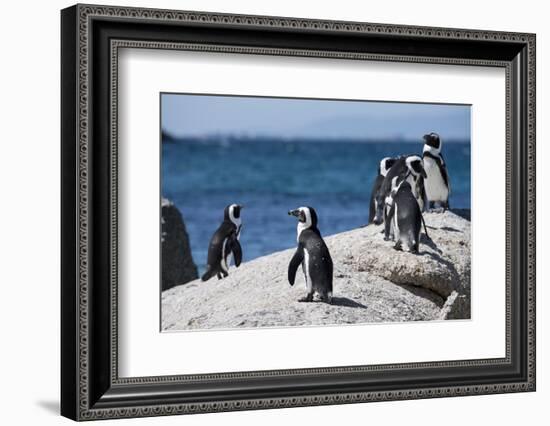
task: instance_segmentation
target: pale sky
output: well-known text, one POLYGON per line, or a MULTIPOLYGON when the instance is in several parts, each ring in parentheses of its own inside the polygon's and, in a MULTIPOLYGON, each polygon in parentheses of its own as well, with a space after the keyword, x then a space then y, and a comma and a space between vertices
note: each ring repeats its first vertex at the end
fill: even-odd
POLYGON ((303 99, 171 94, 161 94, 161 123, 163 130, 177 137, 215 135, 213 134, 234 135, 263 136, 290 138, 348 138, 381 139, 396 138, 419 140, 425 134, 433 131, 439 133, 446 140, 468 140, 470 136, 470 105, 425 104, 357 101, 307 100, 303 99))

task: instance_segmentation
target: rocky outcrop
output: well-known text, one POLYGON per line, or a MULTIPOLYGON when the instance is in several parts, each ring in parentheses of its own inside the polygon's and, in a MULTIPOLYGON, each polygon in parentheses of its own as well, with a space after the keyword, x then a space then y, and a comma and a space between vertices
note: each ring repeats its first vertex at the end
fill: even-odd
POLYGON ((163 197, 162 202, 162 220, 161 218, 162 230, 161 238, 162 246, 162 291, 166 290, 177 285, 181 285, 198 278, 197 268, 193 261, 188 235, 185 226, 181 213, 173 203, 163 197))
POLYGON ((394 243, 383 240, 382 227, 371 225, 325 238, 334 262, 334 291, 333 304, 296 302, 305 292, 304 276, 299 269, 296 283, 292 288, 287 281, 287 267, 295 249, 278 252, 243 264, 238 268, 231 267, 229 277, 222 280, 212 279, 204 283, 197 280, 162 292, 162 326, 164 330, 306 325, 458 319, 470 318, 470 224, 468 220, 451 212, 424 214, 430 239, 423 235, 419 255, 393 250, 394 243))
POLYGON ((381 238, 371 238, 369 250, 348 250, 345 260, 350 266, 388 280, 395 284, 405 284, 430 290, 443 298, 446 304, 444 311, 449 313, 440 315, 440 319, 453 318, 468 318, 470 310, 469 302, 470 298, 471 255, 470 240, 470 222, 451 212, 443 213, 429 213, 423 214, 428 228, 429 240, 423 233, 421 237, 421 254, 417 255, 393 250, 393 244, 385 241, 381 238))

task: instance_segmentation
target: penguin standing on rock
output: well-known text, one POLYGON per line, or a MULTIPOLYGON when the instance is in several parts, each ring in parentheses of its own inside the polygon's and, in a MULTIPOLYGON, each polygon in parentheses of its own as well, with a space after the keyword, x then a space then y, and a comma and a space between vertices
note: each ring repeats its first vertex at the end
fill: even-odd
POLYGON ((421 211, 408 180, 403 177, 394 177, 392 180, 392 191, 386 200, 389 210, 386 220, 392 223, 392 227, 394 232, 394 238, 396 242, 394 248, 397 250, 405 250, 414 253, 419 253, 420 234, 423 223, 427 239, 429 238, 421 211))
POLYGON ((423 160, 424 166, 427 176, 425 186, 428 202, 428 210, 434 209, 436 203, 439 203, 444 210, 449 209, 450 184, 446 166, 441 153, 442 142, 438 134, 433 132, 423 136, 424 143, 423 154, 423 160))
MULTIPOLYGON (((372 223, 379 225, 385 222, 385 218, 389 212, 389 208, 385 202, 386 198, 391 194, 393 178, 397 177, 401 180, 404 179, 408 181, 411 187, 412 192, 419 205, 421 212, 424 208, 426 195, 424 185, 424 180, 427 176, 423 166, 422 158, 416 155, 400 156, 391 167, 387 173, 376 195, 376 213, 372 223)), ((386 224, 385 238, 388 239, 390 231, 390 223, 386 224)))
POLYGON ((288 214, 298 218, 297 233, 297 238, 298 246, 296 251, 290 262, 288 269, 288 280, 290 285, 294 285, 297 269, 301 264, 305 276, 307 291, 306 296, 298 300, 300 302, 312 302, 314 298, 314 294, 317 293, 322 301, 330 304, 332 302, 333 280, 333 263, 328 249, 317 227, 317 216, 315 210, 311 207, 301 207, 297 209, 289 211, 288 214))
POLYGON ((206 271, 201 278, 202 281, 206 281, 215 275, 220 279, 227 276, 232 254, 235 259, 235 266, 239 267, 242 260, 242 250, 239 241, 240 234, 242 226, 241 215, 242 206, 235 204, 230 204, 224 210, 224 220, 215 232, 212 237, 209 245, 206 271))
POLYGON ((377 204, 377 200, 376 196, 389 170, 397 160, 396 158, 384 157, 380 162, 378 170, 378 174, 374 182, 371 192, 369 211, 369 215, 368 224, 373 223, 376 214, 377 204))

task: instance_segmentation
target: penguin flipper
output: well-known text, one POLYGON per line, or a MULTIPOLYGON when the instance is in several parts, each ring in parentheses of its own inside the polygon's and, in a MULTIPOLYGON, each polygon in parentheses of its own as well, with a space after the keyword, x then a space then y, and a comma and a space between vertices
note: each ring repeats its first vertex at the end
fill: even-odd
POLYGON ((443 156, 440 152, 438 159, 437 157, 436 161, 441 171, 441 174, 445 184, 448 188, 448 191, 450 195, 451 190, 449 177, 445 161, 444 160, 443 156))
POLYGON ((395 213, 395 203, 393 203, 388 213, 387 208, 387 206, 384 206, 384 240, 386 241, 390 239, 391 229, 391 223, 393 219, 393 217, 395 213))
POLYGON ((427 211, 428 201, 427 194, 425 190, 425 184, 423 176, 418 182, 420 199, 421 198, 423 203, 423 207, 420 211, 427 211))
POLYGON ((289 264, 288 271, 288 280, 291 286, 294 285, 297 270, 303 260, 303 249, 301 245, 299 245, 289 264))
POLYGON ((207 269, 201 278, 201 281, 205 282, 206 281, 210 279, 214 275, 214 271, 212 271, 212 270, 208 264, 207 269))
POLYGON ((367 223, 369 224, 373 222, 375 215, 375 209, 376 211, 375 202, 375 197, 374 199, 375 194, 371 194, 371 197, 369 205, 369 214, 368 221, 367 223))
POLYGON ((233 253, 234 257, 234 262, 236 267, 239 267, 242 261, 242 249, 240 244, 238 240, 234 237, 231 241, 231 252, 233 253))

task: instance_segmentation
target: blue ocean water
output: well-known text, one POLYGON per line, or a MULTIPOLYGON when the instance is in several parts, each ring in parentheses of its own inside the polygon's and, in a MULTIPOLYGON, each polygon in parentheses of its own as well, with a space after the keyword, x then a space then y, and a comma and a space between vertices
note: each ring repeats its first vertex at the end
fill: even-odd
MULTIPOLYGON (((380 159, 387 156, 416 153, 421 154, 422 144, 403 142, 363 143, 318 141, 228 141, 221 138, 219 142, 204 142, 189 140, 176 140, 162 145, 162 194, 173 201, 182 213, 189 235, 193 257, 201 273, 205 267, 209 240, 223 219, 223 209, 227 204, 236 203, 246 206, 242 211, 243 227, 241 238, 244 262, 296 245, 296 219, 287 215, 288 210, 306 205, 314 207, 318 214, 320 231, 325 236, 359 227, 367 223, 371 189, 380 159)), ((470 142, 445 144, 443 153, 448 167, 452 188, 450 202, 451 208, 470 208, 470 142)))

